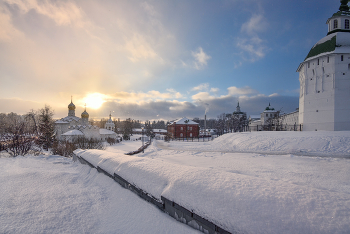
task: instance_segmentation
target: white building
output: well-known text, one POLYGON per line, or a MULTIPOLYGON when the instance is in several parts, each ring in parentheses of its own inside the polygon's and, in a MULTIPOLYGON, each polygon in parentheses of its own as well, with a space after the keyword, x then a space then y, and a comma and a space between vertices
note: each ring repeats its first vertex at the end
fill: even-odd
POLYGON ((331 131, 350 130, 350 36, 350 11, 346 1, 341 1, 341 5, 338 12, 328 19, 326 23, 328 26, 328 34, 313 46, 303 62, 298 67, 300 86, 299 111, 299 123, 303 125, 303 131, 327 130, 331 131))
MULTIPOLYGON (((60 119, 55 122, 55 132, 57 140, 72 140, 79 137, 91 138, 105 140, 110 137, 114 138, 118 137, 114 131, 109 130, 109 128, 114 129, 115 127, 113 123, 113 127, 108 120, 104 129, 100 129, 99 127, 89 124, 89 115, 86 111, 86 107, 82 115, 81 113, 81 118, 75 116, 75 112, 76 107, 72 102, 68 106, 68 116, 60 119)), ((111 114, 110 119, 111 121, 111 114)))

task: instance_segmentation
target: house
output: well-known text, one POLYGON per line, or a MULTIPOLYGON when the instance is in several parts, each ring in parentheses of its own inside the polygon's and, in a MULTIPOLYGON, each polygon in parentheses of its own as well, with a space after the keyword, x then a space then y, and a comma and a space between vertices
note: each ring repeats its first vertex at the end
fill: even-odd
POLYGON ((167 131, 171 138, 195 138, 199 137, 199 124, 185 117, 172 121, 167 125, 167 131))

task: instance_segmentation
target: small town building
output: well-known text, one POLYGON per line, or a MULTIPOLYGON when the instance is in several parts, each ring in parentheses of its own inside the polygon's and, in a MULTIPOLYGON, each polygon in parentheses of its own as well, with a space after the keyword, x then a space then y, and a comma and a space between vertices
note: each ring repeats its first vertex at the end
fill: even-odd
POLYGON ((175 139, 182 138, 198 138, 199 136, 199 124, 185 117, 172 121, 167 125, 167 131, 171 138, 177 138, 175 139))

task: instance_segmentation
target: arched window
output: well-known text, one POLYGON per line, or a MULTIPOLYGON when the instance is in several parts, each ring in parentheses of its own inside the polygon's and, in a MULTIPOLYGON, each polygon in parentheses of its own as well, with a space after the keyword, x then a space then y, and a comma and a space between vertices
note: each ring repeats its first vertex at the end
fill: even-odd
POLYGON ((345 29, 349 29, 349 19, 345 19, 345 29))
POLYGON ((334 20, 333 25, 334 30, 335 29, 338 28, 338 20, 334 20))

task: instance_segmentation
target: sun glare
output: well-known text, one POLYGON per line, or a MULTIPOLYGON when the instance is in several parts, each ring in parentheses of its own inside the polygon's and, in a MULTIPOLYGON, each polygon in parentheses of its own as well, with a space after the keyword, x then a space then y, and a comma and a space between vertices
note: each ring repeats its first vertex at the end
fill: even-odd
POLYGON ((85 104, 86 102, 86 106, 91 108, 96 109, 100 108, 103 103, 105 102, 104 99, 104 95, 99 93, 91 93, 93 94, 88 94, 83 100, 85 104))

